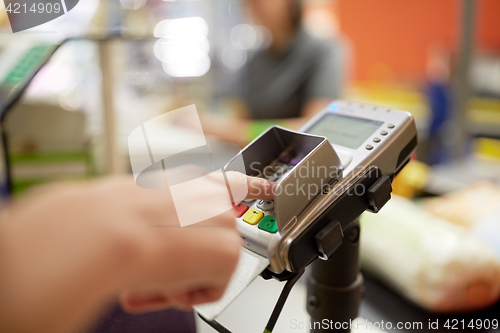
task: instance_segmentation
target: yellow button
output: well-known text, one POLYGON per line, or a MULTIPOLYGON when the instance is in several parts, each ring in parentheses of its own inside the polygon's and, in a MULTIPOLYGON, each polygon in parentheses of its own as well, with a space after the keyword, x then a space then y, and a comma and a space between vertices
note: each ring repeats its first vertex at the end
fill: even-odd
POLYGON ((256 209, 250 209, 245 213, 243 217, 243 221, 252 225, 254 225, 256 224, 264 217, 264 213, 256 209))

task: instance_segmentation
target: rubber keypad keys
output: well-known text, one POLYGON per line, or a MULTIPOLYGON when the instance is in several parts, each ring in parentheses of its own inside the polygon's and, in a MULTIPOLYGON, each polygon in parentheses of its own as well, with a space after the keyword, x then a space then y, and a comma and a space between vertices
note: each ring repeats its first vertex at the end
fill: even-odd
POLYGON ((258 228, 271 233, 275 233, 279 230, 278 229, 276 221, 276 218, 270 215, 266 215, 259 223, 258 228))
POLYGON ((264 213, 262 211, 255 209, 249 209, 243 216, 243 221, 252 225, 254 225, 258 223, 264 217, 264 213))
POLYGON ((239 204, 233 204, 233 210, 234 216, 239 218, 240 217, 250 208, 248 206, 242 203, 237 203, 239 204))

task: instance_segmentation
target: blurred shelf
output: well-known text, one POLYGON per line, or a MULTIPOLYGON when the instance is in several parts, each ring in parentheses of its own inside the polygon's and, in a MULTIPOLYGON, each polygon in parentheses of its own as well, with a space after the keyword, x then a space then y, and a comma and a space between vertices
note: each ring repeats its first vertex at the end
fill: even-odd
POLYGON ((462 162, 458 162, 433 166, 430 173, 428 185, 426 186, 425 191, 433 194, 440 195, 459 190, 465 187, 481 181, 492 181, 500 185, 500 160, 492 159, 485 159, 477 157, 472 157, 462 162))
MULTIPOLYGON (((376 105, 408 111, 413 114, 417 123, 419 129, 419 133, 422 138, 426 137, 426 133, 429 115, 429 106, 425 95, 420 91, 418 87, 406 84, 362 82, 355 84, 348 89, 345 98, 357 102, 376 105)), ((467 128, 471 136, 483 136, 500 138, 500 99, 477 97, 471 100, 470 109, 467 114, 467 128)))

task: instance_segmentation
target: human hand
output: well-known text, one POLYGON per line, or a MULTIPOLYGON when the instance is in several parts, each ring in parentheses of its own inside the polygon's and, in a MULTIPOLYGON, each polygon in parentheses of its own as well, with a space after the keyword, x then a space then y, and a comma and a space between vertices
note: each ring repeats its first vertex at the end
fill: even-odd
MULTIPOLYGON (((125 309, 134 312, 146 311, 172 306, 186 308, 192 305, 215 300, 222 295, 237 262, 240 246, 240 239, 234 225, 234 218, 230 211, 192 226, 180 228, 169 190, 149 190, 138 188, 131 177, 119 177, 88 184, 59 185, 33 194, 11 206, 4 215, 0 227, 0 266, 3 272, 0 278, 0 331, 36 331, 65 332, 79 328, 91 319, 99 309, 118 295, 125 309)), ((203 191, 194 191, 189 199, 194 204, 202 202, 209 192, 212 197, 228 194, 225 185, 207 180, 203 191)), ((263 179, 249 179, 237 174, 238 181, 246 181, 252 188, 249 195, 256 194, 255 188, 262 188, 258 198, 271 199, 274 185, 263 179)))
MULTIPOLYGON (((128 289, 121 294, 120 300, 123 307, 129 312, 140 312, 156 310, 171 306, 187 309, 194 305, 214 301, 221 297, 225 289, 237 262, 241 241, 238 234, 235 242, 227 241, 219 228, 212 228, 217 225, 228 228, 231 235, 235 234, 234 214, 230 211, 215 218, 184 228, 169 229, 170 236, 173 236, 177 243, 176 248, 185 252, 176 258, 166 269, 178 267, 179 271, 175 272, 178 286, 174 287, 174 281, 164 284, 142 285, 128 289)), ((223 180, 207 173, 203 170, 197 167, 178 170, 182 173, 188 171, 190 176, 199 179, 203 176, 207 176, 207 185, 199 184, 199 188, 190 191, 188 198, 184 197, 184 202, 176 202, 176 207, 188 205, 193 209, 209 212, 218 198, 227 198, 227 194, 230 189, 223 180)), ((245 188, 248 192, 247 198, 272 200, 277 184, 258 177, 249 177, 237 172, 226 172, 227 183, 231 185, 231 189, 240 188, 245 188)), ((182 175, 176 175, 182 179, 182 175)))

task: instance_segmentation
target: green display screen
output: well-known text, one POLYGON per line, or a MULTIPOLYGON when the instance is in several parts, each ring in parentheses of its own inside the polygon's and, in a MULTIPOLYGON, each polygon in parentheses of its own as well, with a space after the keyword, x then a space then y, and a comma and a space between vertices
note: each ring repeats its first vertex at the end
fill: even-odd
POLYGON ((353 117, 343 116, 329 113, 322 118, 307 131, 308 133, 327 137, 330 143, 353 149, 356 149, 380 127, 384 123, 382 122, 369 120, 353 117))

